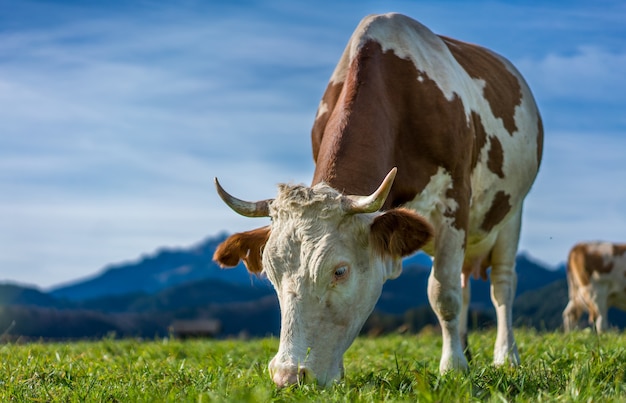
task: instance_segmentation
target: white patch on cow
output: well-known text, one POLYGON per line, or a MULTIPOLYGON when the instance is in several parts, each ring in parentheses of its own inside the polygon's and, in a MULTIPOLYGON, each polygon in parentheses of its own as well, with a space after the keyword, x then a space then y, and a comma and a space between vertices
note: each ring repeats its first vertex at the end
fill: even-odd
POLYGON ((319 105, 317 111, 315 118, 316 120, 321 116, 328 112, 329 111, 328 104, 322 100, 319 105))
MULTIPOLYGON (((439 167, 436 173, 432 175, 428 183, 421 193, 413 200, 405 204, 406 207, 416 211, 426 218, 436 229, 444 225, 451 226, 454 220, 451 216, 459 207, 458 202, 454 199, 448 198, 446 194, 448 190, 452 189, 453 183, 451 175, 443 167, 439 167)), ((435 254, 432 243, 422 249, 431 255, 435 254)))
POLYGON ((626 258, 617 256, 612 258, 613 268, 607 279, 609 284, 608 299, 608 305, 616 307, 623 310, 626 310, 626 258))
POLYGON ((605 268, 612 264, 613 269, 609 273, 604 273, 599 270, 594 271, 591 276, 592 286, 593 286, 598 282, 606 282, 607 286, 607 299, 609 294, 624 293, 624 286, 626 286, 626 279, 623 274, 623 273, 626 268, 626 258, 622 256, 617 256, 613 255, 613 244, 609 242, 593 242, 586 245, 586 254, 600 256, 602 259, 602 264, 605 268))
MULTIPOLYGON (((471 109, 480 115, 483 126, 488 137, 495 137, 499 140, 504 152, 503 170, 504 178, 500 178, 485 166, 493 143, 488 140, 488 145, 482 149, 479 158, 482 163, 477 164, 476 169, 472 176, 472 187, 474 196, 479 197, 484 194, 492 195, 499 191, 503 191, 510 195, 520 195, 519 199, 510 201, 513 206, 518 205, 522 201, 521 197, 527 193, 534 180, 539 164, 537 160, 537 132, 539 124, 533 97, 519 74, 506 59, 500 58, 509 71, 520 81, 522 92, 521 103, 515 109, 514 120, 517 128, 516 132, 509 134, 504 127, 502 119, 496 117, 492 114, 489 103, 482 96, 483 80, 471 79, 475 84, 475 94, 472 98, 471 109)), ((490 204, 473 203, 488 209, 490 204)))
POLYGON ((340 378, 343 372, 343 355, 356 336, 378 300, 385 279, 396 274, 398 266, 391 258, 382 258, 368 248, 369 227, 372 221, 379 213, 348 215, 342 210, 341 194, 323 183, 310 188, 298 185, 279 185, 279 193, 270 206, 270 215, 272 219, 272 230, 263 254, 263 266, 278 295, 281 311, 281 330, 279 350, 269 366, 273 380, 279 385, 293 384, 304 373, 307 381, 316 380, 321 386, 340 378), (349 275, 340 281, 333 281, 336 269, 346 265, 349 275))
POLYGON ((459 87, 459 83, 466 78, 455 75, 460 72, 450 72, 449 66, 457 64, 442 40, 429 29, 420 23, 400 14, 389 13, 382 16, 374 16, 364 19, 357 29, 359 42, 352 41, 350 55, 356 55, 361 46, 369 40, 374 40, 381 44, 384 52, 391 50, 399 57, 408 60, 412 60, 418 70, 424 71, 430 78, 434 80, 441 89, 448 100, 452 100, 459 87), (395 23, 387 23, 384 19, 394 19, 402 21, 395 23))
POLYGON ((613 245, 608 242, 594 242, 586 245, 587 253, 594 255, 599 255, 603 257, 605 264, 608 263, 607 259, 613 259, 613 245))

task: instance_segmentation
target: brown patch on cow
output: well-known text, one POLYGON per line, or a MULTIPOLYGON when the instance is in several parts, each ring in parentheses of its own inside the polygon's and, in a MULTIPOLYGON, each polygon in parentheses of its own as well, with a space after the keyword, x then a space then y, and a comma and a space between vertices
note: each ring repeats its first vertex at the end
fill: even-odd
POLYGON ((604 265, 603 266, 603 273, 610 273, 614 268, 614 261, 611 261, 604 265))
POLYGON ((511 209, 510 196, 503 191, 498 191, 495 195, 490 208, 486 214, 481 225, 481 229, 487 232, 491 231, 493 227, 499 223, 504 219, 511 209))
POLYGON ((484 80, 483 96, 489 104, 494 116, 501 119, 505 128, 511 135, 518 130, 515 121, 515 107, 521 104, 522 95, 521 88, 518 78, 508 70, 502 60, 493 53, 485 48, 446 37, 441 36, 455 59, 472 78, 484 80))
POLYGON ((598 254, 590 254, 587 256, 588 264, 592 270, 601 274, 607 274, 612 271, 615 263, 611 260, 605 263, 605 256, 598 254))
MULTIPOLYGON (((452 226, 459 230, 463 230, 467 228, 468 223, 469 219, 469 208, 464 208, 466 207, 459 202, 464 199, 464 195, 463 197, 464 190, 458 187, 454 187, 447 190, 446 193, 446 198, 451 199, 457 201, 458 205, 456 209, 452 209, 448 207, 443 213, 445 217, 453 218, 452 226)), ((467 234, 466 232, 464 242, 464 247, 467 240, 467 234)))
MULTIPOLYGON (((324 181, 336 189, 347 194, 371 194, 379 185, 381 180, 394 165, 399 169, 391 191, 383 208, 387 209, 401 205, 411 200, 424 189, 438 169, 442 167, 451 175, 455 192, 453 196, 459 205, 455 217, 467 217, 469 213, 469 185, 472 157, 466 152, 474 147, 474 139, 467 124, 465 112, 461 99, 457 97, 449 101, 435 82, 423 72, 417 70, 412 61, 400 58, 391 51, 383 52, 381 45, 374 41, 364 43, 352 61, 336 105, 324 127, 316 126, 316 133, 324 132, 317 153, 317 162, 312 185, 324 181)), ((457 227, 467 225, 456 222, 457 227)))
POLYGON ((370 227, 370 243, 374 251, 383 256, 390 256, 396 258, 409 255, 417 251, 433 237, 434 231, 431 225, 421 216, 411 210, 403 208, 397 208, 388 211, 376 217, 370 227))
POLYGON ((504 154, 502 145, 499 139, 494 136, 490 136, 490 142, 491 146, 488 153, 488 157, 487 166, 489 169, 491 171, 499 177, 504 178, 503 166, 504 160, 504 154))
POLYGON ((578 258, 579 264, 582 264, 582 267, 578 269, 584 271, 588 279, 592 277, 593 273, 606 274, 612 272, 614 263, 611 260, 605 264, 605 260, 606 256, 603 254, 595 252, 590 252, 587 248, 585 244, 580 244, 576 250, 577 255, 578 254, 582 256, 578 258))
POLYGON ((473 110, 471 113, 471 121, 473 125, 474 136, 475 138, 474 143, 471 166, 473 170, 480 160, 481 152, 487 141, 487 135, 481 119, 480 115, 473 110))
POLYGON ((340 94, 343 87, 343 82, 334 84, 330 81, 322 98, 322 104, 326 104, 327 110, 321 114, 319 109, 311 132, 312 142, 312 148, 314 161, 317 161, 317 158, 322 140, 324 130, 332 112, 333 112, 340 94))
POLYGON ((262 273, 262 251, 269 237, 270 231, 270 227, 266 226, 249 231, 235 234, 229 237, 218 246, 213 256, 213 260, 217 262, 222 268, 228 268, 235 267, 242 259, 248 271, 257 274, 262 273))
POLYGON ((626 254, 626 244, 613 244, 613 256, 617 257, 622 256, 625 254, 626 254))

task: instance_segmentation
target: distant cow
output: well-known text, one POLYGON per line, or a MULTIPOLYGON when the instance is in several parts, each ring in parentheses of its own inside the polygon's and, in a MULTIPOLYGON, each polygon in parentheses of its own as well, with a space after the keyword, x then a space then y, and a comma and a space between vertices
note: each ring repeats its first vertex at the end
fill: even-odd
POLYGON ((567 276, 569 292, 569 301, 563 313, 564 331, 569 331, 575 328, 583 312, 588 312, 589 318, 589 323, 593 325, 598 333, 602 333, 608 329, 608 320, 607 313, 609 307, 616 307, 626 311, 626 244, 617 244, 606 242, 592 242, 576 244, 569 253, 567 268, 567 276))
POLYGON ((516 69, 505 58, 478 46, 435 35, 428 28, 401 14, 366 16, 355 30, 336 68, 320 104, 312 130, 313 155, 316 165, 311 186, 281 184, 275 199, 247 203, 226 193, 216 180, 219 195, 234 211, 249 217, 271 216, 271 225, 231 236, 217 248, 214 258, 224 267, 234 266, 242 259, 251 273, 265 272, 277 291, 281 310, 281 329, 279 351, 269 364, 270 375, 278 387, 304 381, 325 385, 343 376, 343 355, 374 308, 385 281, 400 276, 402 258, 422 248, 435 258, 428 285, 428 299, 440 322, 443 336, 440 372, 468 367, 464 351, 468 304, 470 296, 468 277, 473 274, 486 277, 486 268, 491 267, 492 297, 498 320, 494 364, 520 363, 512 328, 512 304, 516 287, 515 260, 520 230, 522 203, 537 174, 542 154, 543 131, 540 116, 529 88, 516 69))

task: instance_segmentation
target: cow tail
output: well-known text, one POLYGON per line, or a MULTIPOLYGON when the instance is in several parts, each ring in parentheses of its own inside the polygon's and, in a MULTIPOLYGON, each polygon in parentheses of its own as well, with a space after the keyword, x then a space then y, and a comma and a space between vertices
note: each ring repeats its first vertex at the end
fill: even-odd
POLYGON ((588 284, 590 280, 585 265, 585 255, 581 245, 578 245, 572 249, 568 257, 568 261, 566 266, 569 295, 569 299, 574 302, 580 297, 579 291, 579 287, 585 284, 588 284))

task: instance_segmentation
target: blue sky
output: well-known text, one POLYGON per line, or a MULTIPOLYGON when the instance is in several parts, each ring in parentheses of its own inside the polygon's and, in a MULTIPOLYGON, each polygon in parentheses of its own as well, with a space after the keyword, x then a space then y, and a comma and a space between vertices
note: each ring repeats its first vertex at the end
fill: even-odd
POLYGON ((371 1, 325 0, 313 2, 277 1, 44 1, 0 0, 0 280, 48 287, 96 273, 109 263, 134 260, 161 247, 186 247, 224 231, 235 232, 266 224, 265 220, 243 218, 230 211, 215 194, 211 178, 217 176, 228 190, 244 199, 272 198, 278 182, 310 182, 313 170, 309 133, 317 105, 349 36, 361 18, 370 13, 398 11, 415 18, 438 33, 486 46, 512 60, 526 77, 540 106, 546 130, 545 154, 539 177, 526 202, 520 250, 551 266, 564 262, 569 249, 576 241, 594 239, 626 241, 626 8, 624 1, 371 1))

